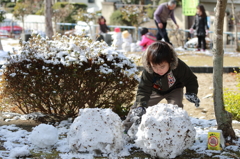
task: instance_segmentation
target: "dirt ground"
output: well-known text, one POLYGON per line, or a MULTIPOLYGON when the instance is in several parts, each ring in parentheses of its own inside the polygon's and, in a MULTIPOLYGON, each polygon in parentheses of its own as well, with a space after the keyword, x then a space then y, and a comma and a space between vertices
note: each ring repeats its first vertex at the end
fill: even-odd
MULTIPOLYGON (((216 119, 215 116, 214 109, 213 96, 213 74, 209 73, 196 73, 196 75, 198 78, 199 87, 198 96, 200 100, 200 106, 201 107, 197 108, 193 105, 195 104, 188 102, 185 98, 183 102, 184 104, 184 110, 186 110, 190 116, 202 119, 210 120, 211 119, 216 119)), ((236 75, 232 73, 227 73, 229 74, 223 74, 223 85, 224 89, 226 88, 234 90, 238 90, 237 89, 236 85, 238 84, 236 80, 236 75)), ((237 129, 240 129, 240 124, 233 124, 233 127, 237 129)))

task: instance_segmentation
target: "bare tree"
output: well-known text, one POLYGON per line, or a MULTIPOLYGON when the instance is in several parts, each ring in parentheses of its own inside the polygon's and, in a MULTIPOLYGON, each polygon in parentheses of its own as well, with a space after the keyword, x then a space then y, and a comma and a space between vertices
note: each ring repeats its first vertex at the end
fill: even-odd
POLYGON ((45 28, 46 36, 50 39, 52 39, 53 34, 52 19, 52 0, 45 0, 45 28))
POLYGON ((215 114, 218 126, 218 129, 222 130, 224 138, 225 138, 227 142, 232 142, 232 139, 235 139, 236 137, 235 133, 232 127, 232 114, 226 111, 224 106, 223 97, 223 52, 224 54, 223 47, 223 26, 224 22, 223 20, 225 15, 225 11, 227 3, 227 0, 217 0, 217 4, 215 10, 215 19, 214 23, 215 27, 214 29, 213 46, 213 81, 214 90, 213 88, 214 96, 214 106, 215 114))
POLYGON ((69 4, 67 4, 67 5, 63 7, 59 7, 57 8, 58 7, 53 7, 53 11, 54 27, 55 32, 54 30, 55 34, 56 33, 58 29, 57 28, 57 23, 60 22, 64 21, 66 17, 70 15, 71 14, 73 9, 74 9, 73 5, 69 4))
POLYGON ((139 6, 134 5, 130 6, 132 5, 127 5, 121 8, 120 9, 121 13, 123 17, 123 19, 127 20, 128 21, 136 28, 135 37, 136 41, 138 38, 138 30, 140 25, 148 21, 149 18, 148 18, 147 14, 146 14, 144 9, 143 6, 139 5, 139 6))
POLYGON ((239 51, 238 38, 238 34, 237 21, 236 17, 237 19, 237 17, 235 13, 235 9, 234 2, 235 1, 231 0, 232 2, 231 7, 232 5, 232 14, 233 18, 232 16, 233 20, 233 25, 235 29, 235 51, 239 51))
POLYGON ((25 35, 25 30, 24 19, 26 15, 27 17, 28 13, 29 15, 31 11, 30 2, 28 1, 26 2, 17 2, 15 8, 14 6, 13 16, 18 19, 20 19, 23 25, 23 29, 22 34, 25 35))
MULTIPOLYGON (((7 13, 5 11, 1 10, 0 11, 0 22, 3 22, 5 18, 4 14, 7 13)), ((0 38, 0 50, 4 50, 3 49, 1 41, 1 36, 0 38)))

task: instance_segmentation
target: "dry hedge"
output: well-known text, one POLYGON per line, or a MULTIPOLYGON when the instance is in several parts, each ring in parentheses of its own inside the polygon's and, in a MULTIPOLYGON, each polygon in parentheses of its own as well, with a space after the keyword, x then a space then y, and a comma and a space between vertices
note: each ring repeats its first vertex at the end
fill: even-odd
POLYGON ((22 47, 21 54, 10 56, 4 70, 4 88, 3 93, 5 98, 11 99, 12 103, 16 105, 22 112, 26 114, 34 112, 40 112, 47 115, 54 116, 62 120, 71 117, 76 117, 80 108, 110 108, 120 116, 124 116, 129 108, 134 97, 134 91, 138 82, 138 71, 133 61, 127 58, 122 54, 109 47, 103 42, 94 42, 90 39, 80 36, 71 36, 69 37, 57 35, 52 41, 43 38, 39 36, 35 36, 27 42, 19 41, 22 47))

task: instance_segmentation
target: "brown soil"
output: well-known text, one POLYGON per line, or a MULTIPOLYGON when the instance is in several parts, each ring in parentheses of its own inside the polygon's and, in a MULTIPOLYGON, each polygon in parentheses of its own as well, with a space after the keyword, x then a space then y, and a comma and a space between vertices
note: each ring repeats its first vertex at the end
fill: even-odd
MULTIPOLYGON (((193 104, 184 99, 183 104, 184 102, 184 110, 186 110, 190 116, 194 117, 208 120, 211 119, 216 119, 215 116, 214 109, 213 96, 213 74, 199 73, 195 74, 198 78, 199 85, 199 89, 198 96, 201 102, 200 101, 200 106, 201 107, 197 108, 193 104)), ((229 88, 227 89, 237 90, 236 84, 237 85, 238 84, 236 80, 236 75, 232 73, 227 73, 229 74, 223 74, 223 87, 224 89, 229 88)), ((233 124, 233 127, 236 129, 240 129, 240 124, 233 124)))
MULTIPOLYGON (((180 59, 184 61, 184 62, 190 66, 206 66, 213 67, 213 57, 211 56, 197 56, 189 55, 185 55, 183 56, 179 56, 180 59)), ((226 67, 236 66, 240 66, 240 56, 235 56, 237 57, 231 56, 224 56, 223 66, 226 67)))

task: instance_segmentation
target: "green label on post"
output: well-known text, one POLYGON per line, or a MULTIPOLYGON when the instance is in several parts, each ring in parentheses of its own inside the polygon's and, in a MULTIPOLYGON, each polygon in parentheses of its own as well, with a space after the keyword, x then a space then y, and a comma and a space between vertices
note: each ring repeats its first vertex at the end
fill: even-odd
POLYGON ((196 8, 199 3, 199 0, 182 0, 182 10, 184 15, 187 16, 194 16, 196 13, 196 8))

